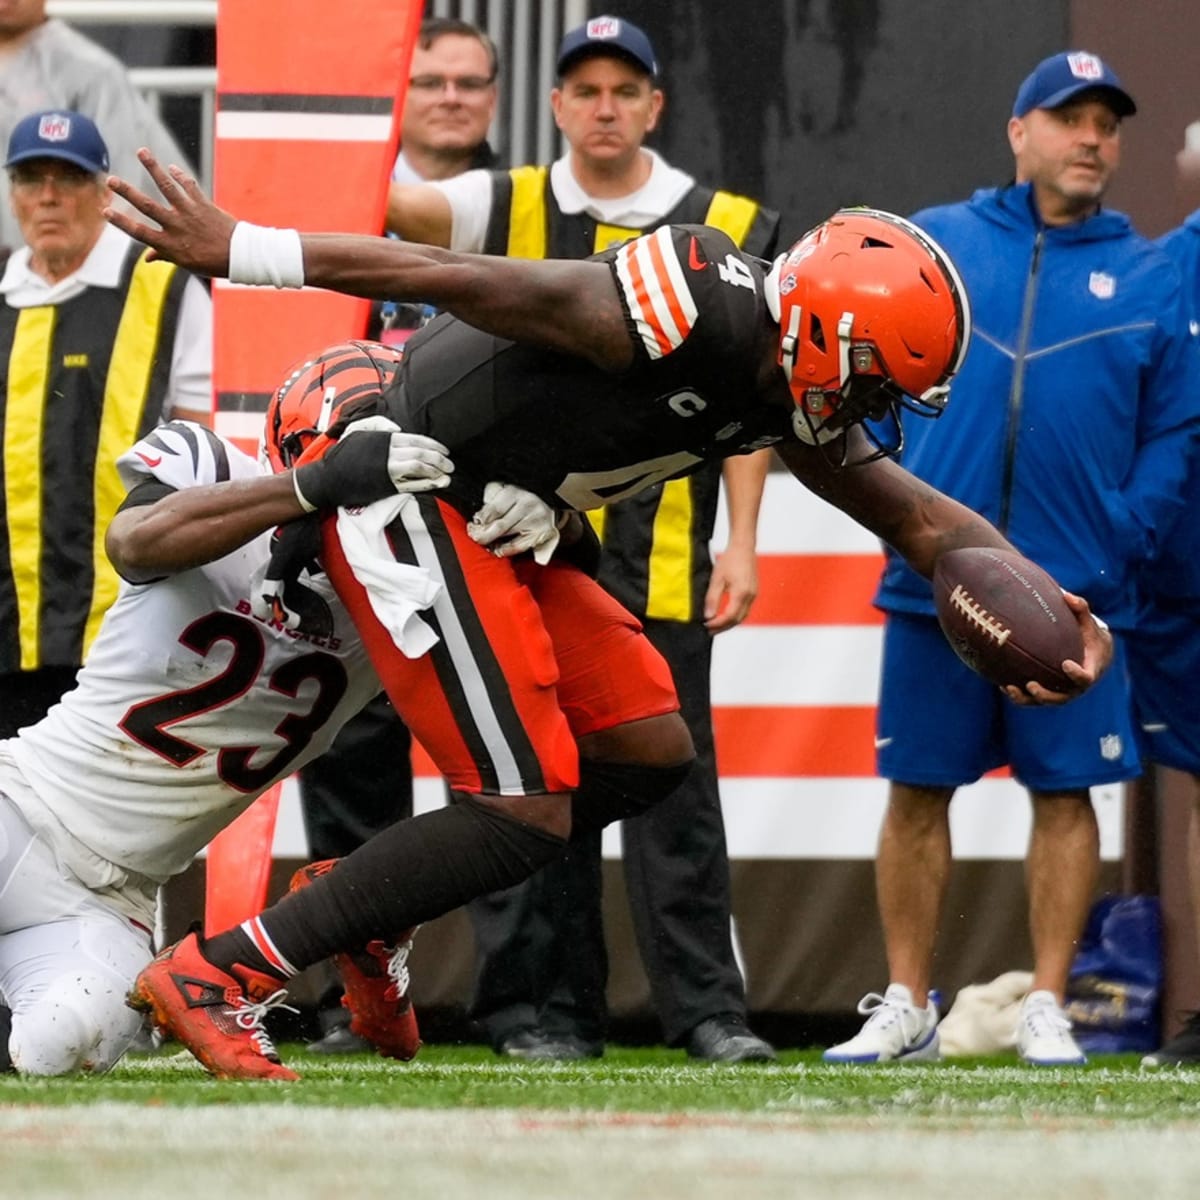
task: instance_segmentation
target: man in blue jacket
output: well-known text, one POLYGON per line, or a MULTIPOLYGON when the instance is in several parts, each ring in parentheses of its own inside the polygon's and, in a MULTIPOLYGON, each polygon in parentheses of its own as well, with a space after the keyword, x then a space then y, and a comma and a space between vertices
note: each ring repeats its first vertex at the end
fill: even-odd
MULTIPOLYGON (((1119 160, 1121 123, 1136 107, 1114 73, 1093 54, 1069 51, 1044 60, 1021 85, 1007 129, 1016 169, 1013 185, 977 192, 969 201, 922 211, 914 219, 950 251, 964 278, 975 314, 975 337, 956 386, 954 409, 945 420, 905 425, 904 466, 985 514, 1022 550, 1069 589, 1087 595, 1114 629, 1127 632, 1134 623, 1134 575, 1182 509, 1184 476, 1198 436, 1197 350, 1188 330, 1178 271, 1161 251, 1134 232, 1127 218, 1100 205, 1119 160)), ((876 863, 877 893, 887 950, 890 985, 858 1005, 867 1020, 858 1036, 826 1052, 826 1060, 851 1063, 938 1058, 937 1009, 928 992, 937 931, 951 866, 949 804, 957 788, 1006 763, 1031 795, 1034 818, 1026 862, 1034 975, 1014 1036, 1022 1059, 1041 1066, 1083 1063, 1062 1005, 1068 973, 1099 876, 1099 835, 1088 788, 1132 778, 1139 770, 1126 674, 1121 659, 1098 687, 1058 711, 1018 709, 958 661, 936 624, 929 585, 891 555, 876 600, 886 615, 877 740, 879 773, 891 781, 876 863)))
MULTIPOLYGON (((1200 469, 1194 464, 1185 489, 1187 518, 1179 520, 1142 577, 1142 602, 1136 627, 1129 636, 1129 663, 1136 712, 1141 728, 1143 753, 1146 760, 1189 774, 1192 806, 1188 857, 1193 913, 1200 916, 1200 865, 1194 856, 1200 834, 1200 707, 1196 703, 1196 680, 1200 675, 1200 520, 1200 469)), ((1200 321, 1200 208, 1179 227, 1166 235, 1157 243, 1179 266, 1193 322, 1200 321)), ((1181 1029, 1156 1051, 1141 1060, 1144 1067, 1200 1065, 1200 1012, 1191 1012, 1181 1029)))

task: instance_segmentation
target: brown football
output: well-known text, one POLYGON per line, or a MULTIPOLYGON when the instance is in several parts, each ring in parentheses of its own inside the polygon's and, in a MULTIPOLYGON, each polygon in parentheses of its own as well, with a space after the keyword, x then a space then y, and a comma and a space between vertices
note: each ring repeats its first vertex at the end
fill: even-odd
POLYGON ((1015 552, 978 547, 947 552, 938 559, 932 584, 939 624, 958 656, 969 667, 994 684, 1021 686, 1033 680, 1057 692, 1075 691, 1075 684, 1062 672, 1061 665, 1066 658, 1081 663, 1083 654, 1082 633, 1056 582, 1036 564, 1015 552))

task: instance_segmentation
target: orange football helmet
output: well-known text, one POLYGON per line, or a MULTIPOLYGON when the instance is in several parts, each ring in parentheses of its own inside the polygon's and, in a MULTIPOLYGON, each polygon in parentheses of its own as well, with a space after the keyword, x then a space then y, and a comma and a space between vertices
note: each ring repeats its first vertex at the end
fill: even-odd
POLYGON ((313 441, 329 430, 348 403, 363 407, 368 415, 394 377, 402 360, 402 348, 366 341, 347 341, 332 346, 294 365, 270 401, 266 413, 262 450, 273 471, 278 472, 293 466, 313 441))
POLYGON ((792 427, 800 439, 813 445, 829 442, 855 423, 895 419, 896 442, 886 447, 867 429, 880 454, 896 452, 900 443, 900 407, 928 416, 939 416, 949 397, 949 381, 963 363, 970 335, 970 309, 965 287, 949 256, 917 226, 894 214, 863 207, 839 210, 775 260, 765 282, 766 303, 780 326, 779 360, 796 403, 792 427))

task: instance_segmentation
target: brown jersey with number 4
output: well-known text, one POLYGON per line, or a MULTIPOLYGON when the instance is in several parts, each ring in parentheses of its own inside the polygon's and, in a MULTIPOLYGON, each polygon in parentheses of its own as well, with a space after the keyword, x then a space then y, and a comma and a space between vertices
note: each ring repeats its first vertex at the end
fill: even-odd
POLYGON ((634 348, 634 364, 622 373, 605 372, 582 359, 488 335, 450 316, 442 316, 408 342, 404 364, 387 397, 389 414, 404 428, 433 436, 451 448, 456 470, 447 496, 467 514, 477 508, 483 484, 495 478, 514 483, 561 507, 594 508, 630 496, 655 483, 690 473, 704 463, 790 438, 792 401, 781 372, 777 386, 764 395, 759 380, 762 364, 779 336, 763 300, 764 263, 739 251, 726 234, 707 226, 670 226, 597 256, 610 263, 634 348))

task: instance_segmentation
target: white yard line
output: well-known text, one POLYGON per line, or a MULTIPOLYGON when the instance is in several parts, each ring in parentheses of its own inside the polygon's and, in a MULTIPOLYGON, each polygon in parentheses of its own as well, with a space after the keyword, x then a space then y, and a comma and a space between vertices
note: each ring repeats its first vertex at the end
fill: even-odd
POLYGON ((209 1200, 224 1196, 295 1200, 310 1197, 469 1200, 642 1200, 748 1200, 800 1196, 823 1200, 990 1199, 1127 1200, 1131 1196, 1193 1200, 1200 1178, 1200 1140, 1194 1127, 1054 1122, 1018 1128, 973 1127, 970 1122, 908 1121, 899 1126, 860 1118, 844 1122, 815 1116, 719 1113, 687 1115, 489 1110, 299 1108, 283 1103, 238 1104, 232 1094, 229 1108, 134 1107, 107 1103, 81 1107, 0 1109, 0 1197, 86 1197, 90 1200, 209 1200))

